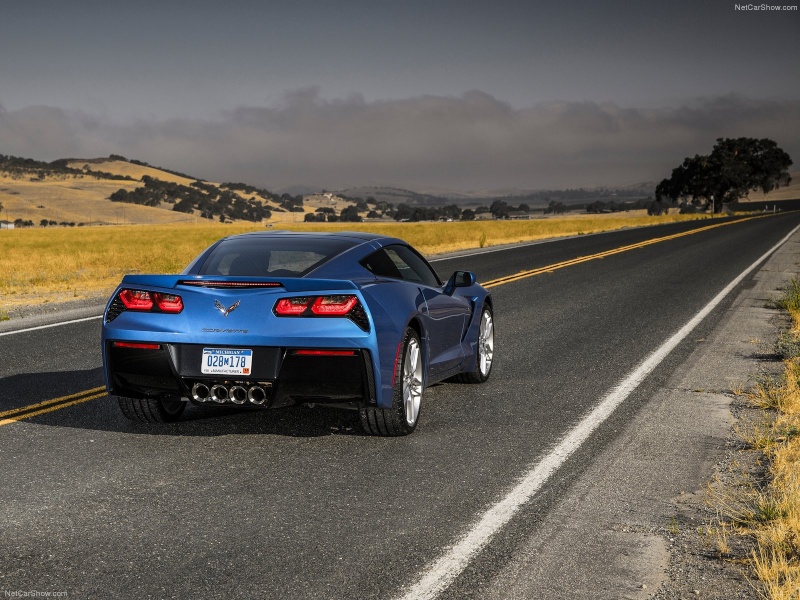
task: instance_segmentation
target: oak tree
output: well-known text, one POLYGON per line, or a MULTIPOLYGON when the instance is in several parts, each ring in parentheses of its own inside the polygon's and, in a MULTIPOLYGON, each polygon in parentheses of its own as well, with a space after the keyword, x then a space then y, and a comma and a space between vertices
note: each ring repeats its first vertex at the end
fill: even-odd
POLYGON ((656 188, 656 200, 668 198, 675 202, 678 198, 691 198, 693 203, 704 203, 715 213, 720 212, 724 205, 737 201, 752 191, 760 190, 765 193, 789 183, 791 179, 788 172, 793 160, 775 142, 767 139, 743 138, 719 138, 710 155, 689 157, 673 170, 671 176, 661 181, 656 188))

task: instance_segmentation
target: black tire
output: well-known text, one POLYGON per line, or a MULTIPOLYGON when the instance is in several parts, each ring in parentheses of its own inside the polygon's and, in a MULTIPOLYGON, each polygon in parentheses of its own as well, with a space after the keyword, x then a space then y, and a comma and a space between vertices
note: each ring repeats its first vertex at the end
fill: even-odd
POLYGON ((362 408, 360 412, 362 425, 365 432, 372 435, 387 436, 399 436, 411 434, 417 426, 423 393, 423 374, 421 346, 419 336, 413 328, 407 328, 403 340, 402 352, 398 353, 395 369, 396 375, 393 391, 393 402, 391 408, 369 407, 362 408))
POLYGON ((481 315, 481 321, 479 325, 479 336, 476 349, 475 366, 475 371, 462 373, 456 376, 456 380, 463 383, 468 383, 472 384, 483 383, 489 379, 494 360, 494 328, 493 313, 491 308, 488 303, 484 303, 481 315))
POLYGON ((121 410, 126 417, 131 420, 146 423, 167 423, 174 422, 179 420, 185 408, 187 403, 180 400, 165 400, 158 398, 153 398, 141 399, 118 396, 117 399, 121 410))

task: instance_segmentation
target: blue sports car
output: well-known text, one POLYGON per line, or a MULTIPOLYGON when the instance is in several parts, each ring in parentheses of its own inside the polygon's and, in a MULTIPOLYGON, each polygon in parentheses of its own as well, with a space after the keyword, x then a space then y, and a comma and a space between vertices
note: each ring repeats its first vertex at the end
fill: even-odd
POLYGON ((494 356, 493 299, 470 272, 456 271, 445 284, 421 255, 403 240, 365 233, 305 233, 273 231, 230 236, 213 243, 178 275, 126 275, 108 302, 103 318, 102 347, 106 386, 128 418, 146 422, 177 421, 189 401, 204 406, 271 408, 303 403, 358 409, 364 430, 369 434, 391 436, 410 434, 417 426, 424 387, 452 377, 472 384, 486 381, 490 375, 494 356))

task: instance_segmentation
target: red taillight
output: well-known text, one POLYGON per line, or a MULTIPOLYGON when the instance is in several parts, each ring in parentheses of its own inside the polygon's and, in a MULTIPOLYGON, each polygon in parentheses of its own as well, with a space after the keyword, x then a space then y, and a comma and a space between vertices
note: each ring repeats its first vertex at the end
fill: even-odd
POLYGON ((182 298, 178 295, 140 290, 124 289, 119 292, 118 297, 127 310, 140 311, 150 311, 156 308, 161 312, 174 313, 180 313, 183 309, 182 298))
POLYGON ((337 296, 328 296, 318 297, 314 302, 311 308, 312 313, 316 315, 337 316, 343 316, 349 313, 358 302, 357 296, 347 295, 339 295, 337 296))
POLYGON ((161 311, 171 313, 180 313, 183 309, 182 297, 172 294, 153 293, 153 297, 157 306, 161 311))
POLYGON ((277 301, 274 308, 274 313, 278 316, 348 316, 355 307, 359 305, 359 299, 354 295, 332 295, 328 296, 319 296, 284 298, 277 301))
POLYGON ((119 297, 126 309, 131 310, 150 311, 154 305, 150 292, 141 290, 136 290, 124 289, 119 293, 119 297))
POLYGON ((297 350, 293 353, 299 356, 355 356, 357 351, 351 350, 315 350, 309 349, 307 350, 297 350))
POLYGON ((297 297, 293 298, 284 298, 279 300, 276 304, 274 309, 276 314, 280 316, 299 316, 305 312, 312 300, 312 298, 306 297, 297 297))
POLYGON ((161 349, 161 345, 159 344, 144 343, 128 342, 113 342, 113 346, 119 348, 139 349, 152 350, 157 350, 161 349))

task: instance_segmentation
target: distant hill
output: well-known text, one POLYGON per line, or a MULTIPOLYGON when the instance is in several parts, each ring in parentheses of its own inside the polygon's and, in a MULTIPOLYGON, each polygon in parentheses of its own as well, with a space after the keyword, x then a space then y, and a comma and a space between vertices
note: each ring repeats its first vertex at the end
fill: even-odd
POLYGON ((616 187, 583 188, 560 190, 530 190, 508 189, 469 193, 463 192, 455 192, 441 189, 427 193, 389 187, 365 186, 350 188, 339 191, 340 195, 367 198, 372 197, 378 202, 390 202, 396 206, 401 203, 417 207, 439 207, 454 204, 465 207, 488 206, 497 200, 505 201, 509 204, 526 204, 535 209, 541 209, 549 205, 551 201, 560 202, 570 206, 584 206, 597 201, 605 201, 630 202, 652 197, 656 183, 648 182, 628 186, 616 187))
POLYGON ((383 202, 390 203, 396 206, 399 204, 407 204, 415 206, 425 206, 429 207, 442 206, 453 203, 453 199, 449 197, 418 193, 413 191, 398 188, 374 186, 361 186, 337 191, 337 194, 343 197, 358 197, 363 199, 374 198, 376 202, 383 202))
MULTIPOLYGON (((617 188, 582 188, 562 190, 500 190, 496 192, 462 193, 442 190, 426 193, 393 187, 365 186, 311 194, 276 193, 244 183, 211 182, 186 174, 115 155, 105 158, 70 158, 47 162, 32 159, 0 155, 0 220, 15 222, 22 226, 53 226, 104 225, 129 223, 150 224, 182 222, 198 222, 202 220, 268 222, 300 222, 304 220, 337 220, 345 209, 350 217, 390 220, 394 217, 415 219, 457 218, 460 209, 486 214, 489 207, 498 202, 514 207, 524 205, 531 211, 541 211, 555 204, 567 210, 578 210, 597 203, 631 205, 652 196, 655 186, 652 182, 617 188)), ((754 193, 740 202, 742 209, 760 209, 772 203, 800 199, 800 172, 793 172, 791 185, 766 194, 754 193)), ((308 190, 314 188, 295 186, 292 191, 308 190)))
POLYGON ((278 220, 302 221, 305 212, 302 197, 285 194, 279 195, 241 183, 215 183, 119 156, 89 159, 61 159, 50 163, 17 157, 0 155, 0 219, 31 226, 116 224, 129 223, 151 224, 181 222, 195 222, 201 219, 265 221, 269 219, 278 220))

